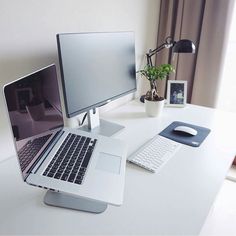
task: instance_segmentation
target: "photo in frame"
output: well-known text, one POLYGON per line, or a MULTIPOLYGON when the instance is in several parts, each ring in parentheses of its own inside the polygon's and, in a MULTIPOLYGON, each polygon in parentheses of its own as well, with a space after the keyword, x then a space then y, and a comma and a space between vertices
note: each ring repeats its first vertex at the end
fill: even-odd
POLYGON ((186 105, 187 95, 187 81, 179 80, 168 80, 167 93, 167 106, 179 107, 183 107, 186 105))

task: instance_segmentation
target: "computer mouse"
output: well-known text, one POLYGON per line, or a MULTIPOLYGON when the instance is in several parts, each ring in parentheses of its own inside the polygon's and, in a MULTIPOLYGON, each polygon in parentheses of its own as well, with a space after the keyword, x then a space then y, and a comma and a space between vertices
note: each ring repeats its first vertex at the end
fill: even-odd
POLYGON ((198 131, 190 127, 186 126, 176 126, 178 127, 174 128, 174 131, 179 134, 182 135, 189 135, 193 136, 197 135, 198 132, 196 132, 198 131))

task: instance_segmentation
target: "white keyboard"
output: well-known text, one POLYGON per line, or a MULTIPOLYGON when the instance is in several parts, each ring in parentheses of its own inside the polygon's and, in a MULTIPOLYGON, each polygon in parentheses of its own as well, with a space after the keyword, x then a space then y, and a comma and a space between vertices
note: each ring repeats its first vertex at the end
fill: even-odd
POLYGON ((127 160, 142 167, 148 170, 156 173, 160 171, 160 170, 167 162, 179 149, 182 145, 182 144, 176 142, 166 138, 159 135, 156 135, 155 137, 150 140, 142 146, 134 153, 127 160))

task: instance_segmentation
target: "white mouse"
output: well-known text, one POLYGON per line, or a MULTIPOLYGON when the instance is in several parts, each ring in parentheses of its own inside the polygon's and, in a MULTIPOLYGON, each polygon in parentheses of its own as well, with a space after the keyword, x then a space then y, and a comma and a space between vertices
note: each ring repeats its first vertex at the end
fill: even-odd
POLYGON ((190 127, 184 126, 176 126, 178 127, 174 128, 174 131, 177 131, 179 133, 183 133, 183 135, 188 134, 193 136, 197 135, 198 132, 196 132, 198 131, 190 127))

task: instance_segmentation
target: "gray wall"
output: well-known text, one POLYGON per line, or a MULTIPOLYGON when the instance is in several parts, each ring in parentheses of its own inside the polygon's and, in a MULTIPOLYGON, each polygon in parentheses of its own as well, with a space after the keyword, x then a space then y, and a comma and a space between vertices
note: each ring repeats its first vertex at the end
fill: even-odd
MULTIPOLYGON (((58 0, 47 0, 43 1, 35 0, 0 0, 0 87, 7 83, 33 71, 52 63, 58 64, 56 41, 55 34, 62 32, 78 32, 101 31, 122 31, 131 30, 135 31, 136 45, 136 54, 137 70, 146 62, 144 56, 147 49, 155 47, 158 24, 159 6, 159 0, 58 0)), ((11 140, 2 94, 0 96, 0 147, 2 150, 0 157, 0 161, 14 154, 13 144, 11 140)), ((146 89, 146 84, 138 80, 138 88, 139 92, 146 89)), ((113 107, 125 100, 120 99, 112 104, 113 107)))

